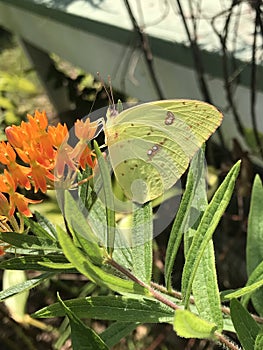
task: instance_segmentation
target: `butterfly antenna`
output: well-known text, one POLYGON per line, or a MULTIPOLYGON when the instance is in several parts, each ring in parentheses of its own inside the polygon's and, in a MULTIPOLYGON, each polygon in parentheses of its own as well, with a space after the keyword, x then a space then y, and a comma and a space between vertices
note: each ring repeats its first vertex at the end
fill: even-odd
POLYGON ((97 72, 97 74, 98 78, 102 85, 104 89, 109 100, 111 105, 112 105, 114 101, 112 99, 111 94, 109 94, 109 93, 101 76, 99 72, 97 72))
POLYGON ((108 80, 110 91, 111 99, 113 107, 114 105, 115 107, 115 104, 113 92, 111 78, 109 74, 108 76, 108 80))
POLYGON ((98 94, 99 90, 97 87, 96 91, 95 96, 89 111, 88 116, 92 111, 93 110, 98 94))

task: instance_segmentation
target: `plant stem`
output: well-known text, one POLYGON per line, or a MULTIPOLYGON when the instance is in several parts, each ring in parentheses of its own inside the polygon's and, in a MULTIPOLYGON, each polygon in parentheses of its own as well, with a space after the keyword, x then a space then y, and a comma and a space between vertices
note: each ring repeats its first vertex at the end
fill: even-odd
POLYGON ((142 281, 132 274, 131 272, 120 265, 114 260, 109 257, 107 257, 109 258, 105 261, 112 266, 136 283, 147 289, 155 299, 156 299, 168 306, 174 310, 180 309, 180 307, 170 300, 166 298, 161 294, 158 292, 153 288, 142 281))
MULTIPOLYGON (((151 286, 156 289, 168 295, 170 295, 178 299, 182 300, 182 293, 178 291, 172 289, 170 293, 165 287, 154 282, 151 282, 151 286)), ((251 316, 257 323, 262 324, 263 324, 263 318, 257 315, 250 313, 251 316)), ((229 315, 230 315, 230 308, 226 306, 222 305, 221 308, 221 310, 224 314, 229 315)), ((195 301, 193 296, 190 297, 190 302, 191 304, 195 304, 195 301)))
POLYGON ((240 347, 236 344, 235 344, 229 340, 222 334, 218 332, 215 332, 214 334, 217 339, 218 339, 220 343, 225 345, 228 349, 235 350, 240 350, 240 347))
MULTIPOLYGON (((109 256, 105 262, 109 264, 113 267, 122 273, 127 277, 136 283, 145 288, 150 292, 153 297, 166 305, 174 310, 177 310, 181 308, 173 302, 166 298, 164 296, 154 289, 155 288, 162 292, 168 292, 165 287, 159 285, 153 282, 151 282, 151 286, 148 285, 139 279, 135 276, 128 270, 120 265, 114 260, 110 257, 109 256)), ((233 350, 240 350, 239 346, 228 340, 224 335, 219 332, 215 332, 214 334, 220 343, 225 345, 228 349, 233 350)), ((177 298, 181 296, 181 294, 182 293, 176 292, 171 294, 176 297, 178 297, 177 298)), ((190 303, 194 303, 194 299, 192 297, 190 303)))

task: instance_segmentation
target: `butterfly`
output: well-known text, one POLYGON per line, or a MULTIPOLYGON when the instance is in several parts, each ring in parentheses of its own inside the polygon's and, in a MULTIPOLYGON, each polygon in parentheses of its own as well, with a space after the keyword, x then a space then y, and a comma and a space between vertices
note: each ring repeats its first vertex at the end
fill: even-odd
POLYGON ((115 108, 110 109, 104 126, 105 138, 105 143, 108 147, 111 164, 117 181, 123 190, 128 199, 141 204, 148 202, 162 195, 176 183, 186 170, 192 157, 202 145, 215 131, 222 122, 223 114, 214 106, 201 101, 182 99, 175 99, 150 102, 141 104, 122 111, 119 114, 115 108))

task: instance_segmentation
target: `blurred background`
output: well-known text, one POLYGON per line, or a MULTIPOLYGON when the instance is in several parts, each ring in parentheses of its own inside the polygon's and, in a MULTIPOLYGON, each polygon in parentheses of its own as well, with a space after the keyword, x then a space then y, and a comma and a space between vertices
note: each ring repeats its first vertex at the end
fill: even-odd
MULTIPOLYGON (((262 175, 263 148, 263 4, 261 0, 201 0, 145 0, 0 0, 0 107, 1 139, 5 140, 4 127, 13 124, 18 124, 25 119, 27 113, 33 114, 35 109, 46 110, 50 123, 66 122, 70 128, 76 119, 109 104, 108 98, 97 76, 97 71, 106 83, 110 75, 115 99, 145 101, 173 98, 189 98, 198 99, 215 104, 225 115, 222 127, 212 138, 207 147, 207 161, 210 168, 208 182, 212 189, 217 186, 235 161, 242 158, 242 169, 236 192, 215 236, 220 289, 238 288, 246 283, 245 258, 246 227, 251 185, 256 172, 262 175)), ((31 349, 70 349, 70 343, 56 345, 57 336, 53 333, 31 327, 27 329, 17 324, 8 315, 8 310, 1 305, 0 327, 3 349, 14 349, 17 341, 31 349)), ((173 349, 177 341, 169 326, 153 326, 146 325, 141 327, 120 345, 119 349, 173 349)), ((55 300, 57 289, 62 290, 61 297, 72 298, 85 288, 86 282, 76 278, 72 287, 71 276, 63 276, 58 280, 52 281, 50 286, 43 286, 31 292, 27 312, 33 312, 38 308, 55 300)), ((156 239, 155 256, 156 278, 162 284, 162 273, 168 230, 156 239)), ((60 215, 52 195, 48 195, 49 204, 42 210, 54 220, 60 215)), ((211 344, 202 342, 188 343, 186 349, 209 349, 211 344)), ((174 278, 175 286, 180 288, 180 268, 174 278)), ((107 325, 94 321, 93 325, 97 331, 107 325)), ((60 320, 50 320, 56 327, 60 325, 60 320)), ((96 288, 95 293, 107 293, 96 288)), ((177 264, 177 269, 183 262, 183 258, 177 264)))

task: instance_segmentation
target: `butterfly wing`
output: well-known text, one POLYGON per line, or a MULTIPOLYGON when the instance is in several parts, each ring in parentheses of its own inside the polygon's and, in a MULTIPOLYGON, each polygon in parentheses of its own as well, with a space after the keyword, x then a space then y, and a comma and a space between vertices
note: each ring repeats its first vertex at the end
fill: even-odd
POLYGON ((215 107, 204 102, 192 100, 167 100, 147 103, 125 110, 117 116, 107 121, 105 130, 107 143, 114 172, 117 179, 128 198, 139 203, 144 203, 161 195, 168 189, 175 184, 187 168, 190 160, 196 152, 222 122, 222 115, 215 107))

